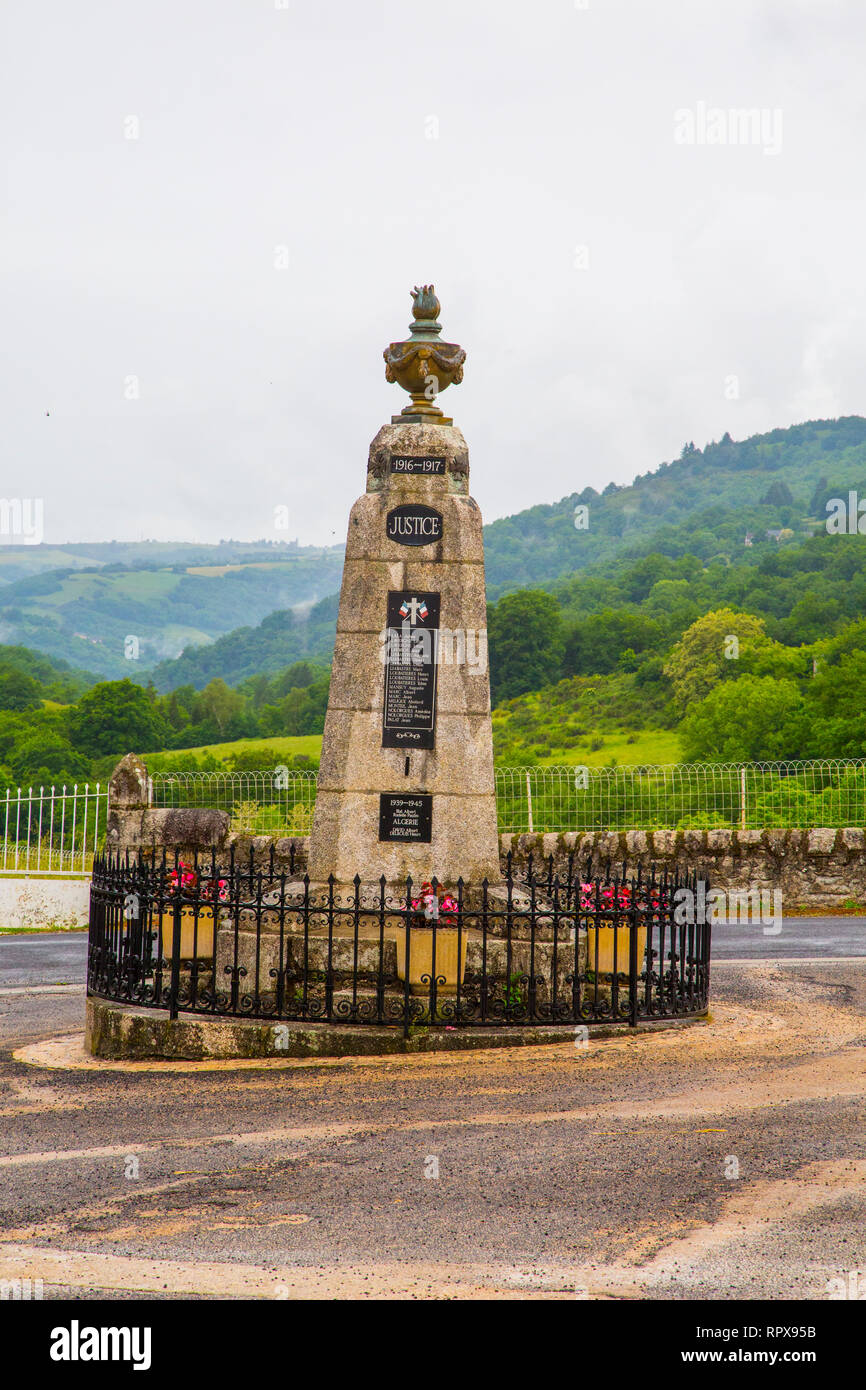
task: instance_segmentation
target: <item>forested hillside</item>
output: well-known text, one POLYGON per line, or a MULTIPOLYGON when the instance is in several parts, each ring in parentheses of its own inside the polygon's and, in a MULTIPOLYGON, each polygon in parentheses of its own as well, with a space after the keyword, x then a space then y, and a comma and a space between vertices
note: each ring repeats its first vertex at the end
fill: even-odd
MULTIPOLYGON (((532 510, 486 528, 491 602, 488 620, 496 756, 505 763, 630 761, 685 758, 723 760, 866 756, 866 534, 859 534, 857 506, 846 527, 828 528, 827 501, 854 493, 866 500, 866 419, 854 418, 792 427, 737 444, 727 439, 699 450, 687 445, 681 458, 625 488, 610 488, 532 510), (574 527, 575 507, 587 507, 588 530, 574 527)), ((323 726, 336 615, 341 551, 262 559, 254 550, 221 567, 190 564, 202 554, 179 553, 175 567, 126 569, 123 561, 19 577, 2 591, 22 605, 4 609, 5 634, 23 627, 62 647, 73 622, 103 632, 99 642, 81 636, 74 666, 15 644, 0 647, 0 776, 7 781, 71 781, 107 771, 114 757, 127 751, 183 750, 238 740, 316 735, 323 726), (194 611, 198 627, 182 655, 148 666, 145 645, 136 660, 123 655, 124 638, 154 622, 163 634, 194 611), (316 588, 325 578, 332 592, 301 612, 294 606, 300 592, 316 588), (257 617, 285 584, 293 601, 257 617)), ((95 559, 86 547, 76 560, 95 559)))
MULTIPOLYGON (((128 559, 70 567, 67 561, 93 558, 63 551, 67 566, 19 575, 24 550, 37 553, 41 547, 7 547, 0 556, 0 636, 8 642, 22 644, 110 676, 146 681, 157 662, 179 655, 186 647, 204 645, 242 624, 257 623, 275 611, 311 604, 339 588, 343 556, 342 547, 325 550, 259 545, 255 546, 155 547, 147 565, 130 554, 134 547, 120 548, 128 559)), ((111 553, 111 547, 89 547, 93 550, 111 553)))
POLYGON ((188 648, 178 659, 158 664, 153 673, 153 683, 158 691, 167 691, 188 683, 199 690, 217 675, 232 685, 261 673, 276 673, 290 663, 304 659, 330 665, 333 650, 339 596, 334 594, 316 604, 303 617, 284 610, 270 614, 257 627, 242 627, 227 634, 208 646, 188 648))
MULTIPOLYGON (((303 633, 297 610, 338 592, 342 565, 342 547, 320 549, 286 544, 222 542, 219 546, 152 542, 0 547, 0 640, 28 646, 105 675, 147 682, 157 665, 160 689, 189 680, 202 685, 215 673, 234 680, 252 669, 231 656, 236 645, 249 646, 248 634, 223 646, 216 661, 187 660, 172 674, 170 660, 240 628, 251 628, 278 610, 296 610, 291 641, 280 665, 304 655, 327 659, 332 635, 325 626, 303 633), (129 661, 126 638, 138 639, 138 658, 129 661)), ((679 458, 639 477, 630 486, 602 485, 494 522, 484 529, 489 599, 529 586, 551 588, 569 576, 590 572, 607 577, 619 566, 655 552, 673 558, 691 556, 705 564, 717 557, 736 565, 748 534, 757 550, 767 545, 766 531, 782 532, 786 542, 823 529, 828 497, 846 497, 851 488, 866 496, 866 418, 850 417, 834 421, 814 421, 736 442, 728 436, 701 449, 687 443, 679 458)))
POLYGON ((607 485, 599 492, 590 486, 550 506, 538 506, 485 527, 485 556, 489 598, 527 585, 546 587, 566 575, 607 560, 638 557, 656 551, 673 556, 689 553, 705 561, 720 553, 730 557, 740 549, 747 532, 762 540, 767 529, 816 530, 824 524, 826 498, 845 495, 853 487, 866 497, 866 419, 856 416, 838 420, 813 421, 735 442, 728 436, 701 449, 687 443, 678 459, 636 478, 630 486, 607 485), (586 529, 575 527, 575 507, 587 507, 586 529))

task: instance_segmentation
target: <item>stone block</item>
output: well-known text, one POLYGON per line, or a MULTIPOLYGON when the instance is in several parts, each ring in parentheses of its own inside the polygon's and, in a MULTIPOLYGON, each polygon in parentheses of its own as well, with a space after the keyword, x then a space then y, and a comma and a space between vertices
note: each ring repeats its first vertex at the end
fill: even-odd
POLYGON ((623 859, 623 840, 618 832, 601 832, 598 838, 598 852, 601 859, 608 862, 613 868, 623 859))
POLYGON ((542 835, 542 856, 546 862, 551 855, 555 858, 561 850, 561 837, 555 833, 547 833, 542 835))
POLYGON ((863 829, 857 828, 844 828, 841 833, 842 843, 847 850, 854 852, 862 852, 866 846, 866 834, 863 829))
POLYGON ((398 496, 390 486, 387 491, 364 495, 356 501, 351 510, 346 545, 346 561, 367 561, 395 563, 446 564, 455 562, 483 564, 482 517, 476 502, 469 496, 444 495, 428 498, 417 490, 398 496), (442 516, 441 538, 424 545, 407 546, 389 538, 387 534, 387 517, 392 508, 412 500, 433 506, 442 516))
POLYGON ((173 854, 175 850, 189 851, 222 850, 226 848, 229 830, 229 816, 223 811, 199 808, 150 809, 138 811, 120 809, 112 807, 108 816, 106 836, 107 847, 114 851, 153 849, 173 854))
POLYGON ((706 837, 708 832, 696 829, 688 829, 684 831, 683 843, 684 851, 689 856, 695 856, 702 855, 706 848, 707 842, 706 837))
POLYGON ((307 868, 312 880, 325 880, 331 872, 341 882, 350 883, 356 873, 375 880, 382 873, 393 883, 410 875, 417 884, 435 876, 451 887, 459 876, 478 885, 484 877, 497 882, 500 876, 495 801, 493 795, 445 794, 434 797, 431 843, 378 841, 379 797, 377 792, 319 790, 316 811, 316 835, 311 836, 307 868))
POLYGON ((597 843, 597 834, 594 832, 587 832, 580 836, 577 850, 578 860, 582 866, 592 859, 596 851, 597 843))
POLYGON ((676 850, 677 832, 673 830, 658 830, 652 832, 652 851, 655 856, 665 859, 675 858, 676 850))
POLYGON ((707 850, 712 853, 725 854, 730 854, 733 843, 733 833, 730 829, 719 828, 707 830, 707 850))
POLYGON ((128 753, 118 762, 113 771, 109 783, 109 804, 117 810, 146 808, 149 803, 149 780, 146 767, 141 758, 132 753, 128 753))
POLYGON ((829 855, 834 851, 837 834, 836 829, 822 828, 816 828, 809 831, 807 845, 807 854, 816 856, 829 855))
POLYGON ((372 791, 448 793, 457 788, 460 793, 488 794, 494 803, 494 774, 489 720, 483 714, 459 715, 439 713, 436 723, 436 746, 433 750, 413 749, 382 749, 381 744, 381 718, 374 712, 355 712, 330 709, 328 715, 318 778, 318 796, 324 791, 372 791), (405 760, 408 754, 410 761, 410 776, 405 775, 405 760))
POLYGON ((439 490, 460 492, 466 489, 469 472, 469 453, 465 438, 458 427, 450 426, 415 424, 398 425, 388 424, 381 428, 370 445, 367 470, 367 487, 370 492, 424 481, 439 490), (417 474, 401 476, 390 472, 391 459, 396 454, 445 456, 445 474, 426 477, 417 474))
POLYGON ((762 846, 764 832, 760 830, 739 830, 736 832, 737 844, 740 849, 756 849, 762 846))

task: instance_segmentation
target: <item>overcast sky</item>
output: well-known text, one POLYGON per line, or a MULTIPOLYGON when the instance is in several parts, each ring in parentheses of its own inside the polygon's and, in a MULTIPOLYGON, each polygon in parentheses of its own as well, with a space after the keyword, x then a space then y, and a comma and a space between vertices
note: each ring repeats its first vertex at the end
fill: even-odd
POLYGON ((464 382, 440 399, 469 440, 472 488, 487 520, 594 485, 626 481, 678 454, 684 441, 746 435, 810 418, 866 412, 864 193, 866 10, 863 0, 543 0, 438 0, 431 5, 383 0, 2 0, 2 73, 3 497, 43 497, 45 540, 291 538, 322 544, 344 540, 348 506, 363 489, 368 442, 408 398, 384 381, 383 348, 407 333, 412 285, 433 281, 442 301, 443 336, 468 350, 464 382), (763 121, 747 132, 728 112, 755 108, 763 121), (275 508, 290 506, 289 532, 274 528, 275 508))

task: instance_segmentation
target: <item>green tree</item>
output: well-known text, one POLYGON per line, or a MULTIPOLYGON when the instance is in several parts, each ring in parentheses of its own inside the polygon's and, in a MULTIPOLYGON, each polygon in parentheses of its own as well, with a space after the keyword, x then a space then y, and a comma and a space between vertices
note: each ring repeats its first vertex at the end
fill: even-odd
POLYGON ((38 681, 23 671, 12 669, 0 672, 0 710, 19 711, 38 708, 41 702, 40 697, 41 691, 38 681))
POLYGON ((214 720, 222 736, 226 733, 232 719, 242 711, 244 706, 244 698, 237 690, 230 688, 222 678, 217 677, 211 680, 201 693, 201 701, 207 716, 214 720))
POLYGON ((560 606, 552 596, 542 591, 525 589, 506 596, 488 610, 488 635, 492 691, 495 704, 555 682, 560 678, 564 651, 564 635, 560 606))
POLYGON ((564 674, 605 674, 617 669, 635 669, 637 662, 621 666, 621 659, 628 650, 633 655, 655 648, 661 642, 662 630, 658 623, 640 613, 633 613, 624 609, 605 609, 600 613, 592 615, 569 631, 566 639, 563 666, 564 674))
POLYGON ((83 696, 69 714, 68 724, 70 741, 75 749, 91 757, 112 753, 143 752, 162 748, 166 735, 166 724, 157 707, 152 692, 126 679, 121 681, 101 682, 83 696))
POLYGON ((722 681, 707 696, 689 711, 678 729, 686 761, 735 762, 745 761, 794 760, 803 757, 809 738, 809 712, 796 684, 791 680, 743 675, 736 682, 722 681))
POLYGON ((672 683, 674 701, 680 712, 684 712, 696 701, 702 700, 719 680, 737 678, 746 672, 758 653, 772 644, 766 634, 763 620, 750 614, 736 612, 728 607, 708 612, 691 625, 671 650, 663 672, 672 683))
POLYGON ((90 761, 75 749, 55 731, 36 730, 17 743, 8 764, 10 773, 15 783, 19 785, 71 787, 76 783, 86 782, 90 775, 90 761))

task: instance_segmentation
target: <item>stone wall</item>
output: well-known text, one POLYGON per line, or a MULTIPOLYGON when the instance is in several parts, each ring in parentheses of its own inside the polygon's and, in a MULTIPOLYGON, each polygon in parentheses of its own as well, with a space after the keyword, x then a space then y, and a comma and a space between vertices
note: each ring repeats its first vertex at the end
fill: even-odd
MULTIPOLYGON (((589 864, 593 875, 625 871, 629 876, 639 869, 695 871, 718 889, 781 889, 785 911, 799 907, 831 909, 851 900, 866 903, 866 832, 859 828, 813 830, 714 830, 597 832, 499 836, 502 862, 510 851, 515 865, 524 870, 531 852, 536 862, 553 855, 556 872, 566 873, 572 853, 576 869, 583 873, 589 864)), ((214 852, 225 863, 233 847, 236 857, 252 857, 258 868, 268 865, 273 847, 275 871, 301 874, 306 870, 308 838, 230 833, 228 816, 224 812, 203 809, 169 810, 147 806, 147 773, 141 760, 128 754, 115 770, 111 782, 106 844, 109 849, 179 852, 183 858, 214 852)))
POLYGON ((145 765, 136 755, 127 754, 116 767, 109 783, 109 808, 104 846, 108 851, 165 855, 173 860, 175 853, 185 861, 215 855, 220 864, 226 864, 233 851, 236 858, 248 861, 251 854, 256 868, 265 868, 270 862, 272 848, 274 868, 277 873, 303 873, 306 865, 307 839, 301 837, 257 835, 231 832, 229 816, 223 811, 206 808, 155 808, 149 805, 148 777, 145 765))
POLYGON ((625 871, 628 876, 641 870, 695 871, 715 888, 726 890, 781 889, 784 911, 802 907, 829 909, 851 900, 866 903, 866 834, 860 828, 814 830, 712 830, 599 832, 584 834, 504 835, 499 838, 502 855, 512 852, 514 865, 525 868, 530 852, 536 861, 553 856, 557 872, 566 872, 571 853, 580 872, 589 864, 593 875, 625 871))

